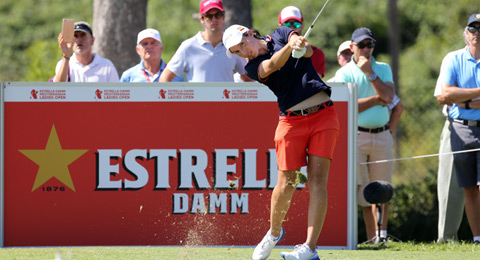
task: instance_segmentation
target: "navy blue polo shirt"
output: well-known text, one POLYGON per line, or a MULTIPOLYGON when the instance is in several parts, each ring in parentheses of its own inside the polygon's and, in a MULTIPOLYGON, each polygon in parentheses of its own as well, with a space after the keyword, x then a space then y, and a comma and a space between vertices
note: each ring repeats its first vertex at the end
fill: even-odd
POLYGON ((257 57, 249 61, 245 68, 248 76, 253 79, 268 86, 274 93, 277 97, 278 101, 278 105, 281 111, 285 111, 289 108, 318 93, 324 90, 330 97, 331 93, 331 88, 324 83, 318 75, 312 63, 310 58, 303 58, 297 59, 290 57, 284 66, 277 71, 271 74, 266 78, 260 79, 258 75, 258 68, 262 61, 270 59, 274 53, 282 49, 288 42, 289 38, 294 31, 287 27, 282 26, 274 31, 271 35, 268 35, 262 38, 267 41, 268 53, 257 57))

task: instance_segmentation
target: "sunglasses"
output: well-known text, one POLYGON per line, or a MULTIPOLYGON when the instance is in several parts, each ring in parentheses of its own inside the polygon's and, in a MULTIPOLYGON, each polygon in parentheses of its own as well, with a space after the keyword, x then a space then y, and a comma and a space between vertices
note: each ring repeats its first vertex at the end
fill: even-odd
POLYGON ((467 29, 469 32, 473 34, 477 31, 480 33, 480 27, 477 27, 469 26, 467 29))
POLYGON ((366 48, 364 47, 370 48, 370 49, 375 47, 375 43, 373 42, 370 42, 366 43, 359 43, 355 44, 358 48, 362 49, 366 48))
POLYGON ((300 28, 302 24, 301 22, 296 21, 294 22, 285 22, 281 25, 288 27, 292 27, 293 26, 295 28, 300 28))
POLYGON ((214 17, 217 19, 219 19, 224 16, 224 12, 216 12, 218 13, 210 14, 204 14, 203 17, 209 19, 207 20, 212 20, 213 16, 214 17))

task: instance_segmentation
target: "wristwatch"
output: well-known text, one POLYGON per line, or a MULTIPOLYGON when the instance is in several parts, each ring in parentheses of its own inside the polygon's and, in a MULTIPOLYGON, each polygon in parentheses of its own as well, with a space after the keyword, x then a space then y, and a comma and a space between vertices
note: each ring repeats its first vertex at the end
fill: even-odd
POLYGON ((371 81, 373 81, 377 79, 377 74, 373 73, 374 74, 370 74, 369 79, 371 81))

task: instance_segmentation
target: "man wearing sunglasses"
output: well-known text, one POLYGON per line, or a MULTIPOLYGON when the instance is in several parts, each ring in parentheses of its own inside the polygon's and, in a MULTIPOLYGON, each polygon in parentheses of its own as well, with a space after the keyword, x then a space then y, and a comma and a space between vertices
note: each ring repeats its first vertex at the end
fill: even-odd
MULTIPOLYGON (((304 27, 303 20, 303 16, 299 8, 292 6, 288 6, 283 8, 279 14, 278 19, 278 27, 285 26, 290 28, 300 35, 302 35, 302 31, 304 27)), ((313 64, 315 69, 320 77, 323 78, 325 73, 325 64, 326 64, 324 52, 320 49, 312 45, 311 46, 313 50, 313 55, 311 56, 311 60, 313 64)))
POLYGON ((453 155, 453 162, 459 187, 463 188, 465 199, 465 210, 472 234, 473 234, 473 243, 480 244, 480 192, 479 188, 480 180, 480 159, 478 151, 466 152, 461 152, 467 150, 480 148, 480 37, 480 13, 470 15, 464 32, 467 48, 452 52, 446 55, 442 62, 440 77, 442 85, 442 94, 448 103, 452 103, 452 106, 448 113, 452 121, 450 137, 451 147, 453 152, 460 152, 453 155))
POLYGON ((160 77, 160 82, 171 82, 176 76, 185 74, 187 81, 192 82, 233 82, 235 72, 238 72, 243 81, 252 81, 245 74, 244 66, 246 65, 246 60, 237 56, 231 59, 226 56, 226 49, 222 42, 223 32, 223 23, 225 19, 225 14, 221 0, 203 0, 200 4, 200 21, 205 29, 199 32, 193 37, 184 41, 177 50, 160 77))
POLYGON ((392 183, 393 162, 373 164, 361 164, 369 161, 388 160, 393 158, 393 138, 389 127, 393 120, 399 120, 390 114, 388 106, 393 101, 395 94, 392 71, 388 64, 376 61, 372 54, 376 43, 375 39, 370 29, 362 27, 355 30, 352 35, 350 48, 353 52, 352 60, 336 72, 335 78, 336 82, 354 82, 358 84, 358 128, 357 143, 358 147, 357 196, 358 203, 362 208, 368 241, 376 243, 386 241, 387 236, 388 212, 388 203, 382 204, 382 228, 377 236, 376 206, 367 202, 363 195, 363 190, 370 182, 380 180, 392 183))

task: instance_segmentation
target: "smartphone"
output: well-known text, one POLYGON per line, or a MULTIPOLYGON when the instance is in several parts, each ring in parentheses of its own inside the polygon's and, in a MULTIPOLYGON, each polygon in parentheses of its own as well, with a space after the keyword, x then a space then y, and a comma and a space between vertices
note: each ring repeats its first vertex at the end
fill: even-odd
POLYGON ((72 19, 63 19, 62 28, 62 30, 64 42, 71 43, 73 43, 74 39, 74 20, 72 19))

